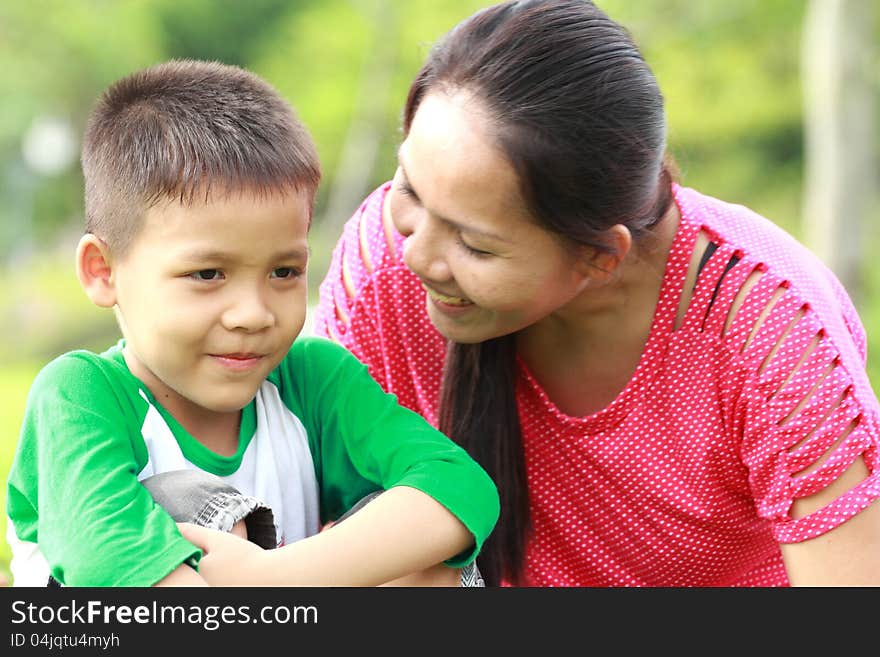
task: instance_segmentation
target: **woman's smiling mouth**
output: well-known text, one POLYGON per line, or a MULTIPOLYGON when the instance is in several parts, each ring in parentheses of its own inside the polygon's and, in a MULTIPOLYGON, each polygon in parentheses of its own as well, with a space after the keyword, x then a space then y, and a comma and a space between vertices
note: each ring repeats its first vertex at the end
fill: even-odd
POLYGON ((442 304, 450 306, 461 307, 473 305, 473 302, 463 298, 459 297, 445 295, 436 291, 429 287, 425 283, 421 283, 424 290, 425 289, 428 295, 432 300, 442 304))

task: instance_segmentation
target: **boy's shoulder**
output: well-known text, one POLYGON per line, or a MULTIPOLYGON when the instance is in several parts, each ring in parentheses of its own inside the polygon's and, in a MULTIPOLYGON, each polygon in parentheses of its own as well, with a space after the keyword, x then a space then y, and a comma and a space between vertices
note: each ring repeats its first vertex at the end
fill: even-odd
POLYGON ((62 386, 68 389, 75 389, 81 386, 88 387, 94 391, 95 387, 100 387, 100 381, 104 381, 108 385, 115 388, 128 378, 128 371, 123 358, 121 346, 117 344, 102 353, 98 353, 84 349, 73 350, 58 356, 41 368, 31 386, 32 390, 51 388, 62 386))
POLYGON ((355 359, 353 355, 345 348, 336 342, 324 337, 310 335, 297 337, 282 364, 292 365, 332 366, 355 359))
POLYGON ((292 345, 289 353, 289 357, 300 358, 309 358, 322 357, 335 358, 344 357, 351 353, 336 342, 322 336, 310 335, 304 335, 297 338, 292 345))
POLYGON ((316 391, 315 386, 323 390, 329 385, 336 386, 352 383, 352 377, 359 378, 360 369, 366 371, 366 367, 346 348, 327 338, 310 335, 299 337, 295 340, 284 359, 267 378, 269 382, 284 390, 316 391))

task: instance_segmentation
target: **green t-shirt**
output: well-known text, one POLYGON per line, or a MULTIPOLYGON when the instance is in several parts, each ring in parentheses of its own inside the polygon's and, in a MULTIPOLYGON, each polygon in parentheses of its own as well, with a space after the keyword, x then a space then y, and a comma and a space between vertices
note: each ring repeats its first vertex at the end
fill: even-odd
POLYGON ((242 413, 238 452, 230 458, 213 453, 188 434, 129 371, 122 356, 122 342, 101 355, 75 350, 52 361, 38 374, 29 395, 19 443, 7 484, 8 537, 13 548, 14 584, 44 585, 48 574, 67 586, 142 586, 154 584, 187 560, 197 561, 200 551, 181 537, 172 518, 156 504, 138 480, 170 469, 199 468, 225 478, 243 493, 264 499, 272 507, 283 543, 316 533, 324 522, 338 518, 367 493, 403 484, 423 491, 448 508, 474 534, 474 549, 447 562, 454 567, 471 563, 496 522, 499 509, 497 491, 489 476, 466 452, 380 388, 360 362, 345 349, 327 340, 308 337, 299 339, 242 413))

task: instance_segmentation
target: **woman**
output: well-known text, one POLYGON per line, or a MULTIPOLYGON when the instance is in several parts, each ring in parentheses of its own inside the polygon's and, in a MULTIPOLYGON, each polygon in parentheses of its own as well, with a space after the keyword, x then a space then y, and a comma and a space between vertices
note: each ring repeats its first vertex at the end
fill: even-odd
POLYGON ((651 71, 624 29, 587 0, 523 0, 491 6, 458 24, 433 50, 410 88, 403 119, 404 137, 394 180, 372 193, 347 225, 322 288, 315 330, 348 346, 385 388, 467 448, 495 479, 501 494, 502 516, 478 561, 487 584, 555 586, 755 586, 880 584, 880 475, 878 471, 878 403, 865 373, 865 335, 857 314, 839 282, 814 256, 767 220, 740 206, 730 205, 678 184, 666 155, 663 98, 651 71))

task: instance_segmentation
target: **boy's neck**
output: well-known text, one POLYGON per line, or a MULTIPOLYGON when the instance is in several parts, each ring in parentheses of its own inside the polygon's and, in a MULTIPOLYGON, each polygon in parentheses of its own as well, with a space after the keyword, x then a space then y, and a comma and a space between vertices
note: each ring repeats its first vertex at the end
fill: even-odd
POLYGON ((218 455, 227 457, 236 454, 238 450, 242 411, 231 411, 227 413, 223 413, 206 409, 176 395, 164 395, 160 397, 153 392, 157 400, 174 419, 199 443, 218 455))
POLYGON ((175 409, 167 408, 184 429, 196 440, 211 451, 221 456, 228 457, 238 453, 240 428, 242 412, 221 414, 213 412, 197 413, 181 413, 175 409))
POLYGON ((207 409, 184 397, 169 387, 160 379, 140 364, 127 347, 123 353, 126 365, 131 373, 141 381, 150 391, 157 402, 200 444, 220 456, 232 456, 238 452, 242 410, 223 412, 207 409))

